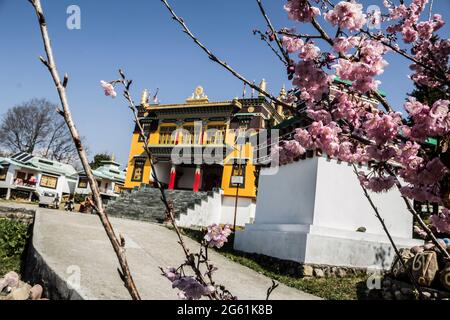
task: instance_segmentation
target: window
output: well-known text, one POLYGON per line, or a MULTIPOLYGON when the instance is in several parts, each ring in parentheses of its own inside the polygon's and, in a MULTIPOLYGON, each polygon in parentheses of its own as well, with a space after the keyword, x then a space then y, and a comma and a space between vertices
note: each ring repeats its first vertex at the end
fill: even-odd
POLYGON ((56 189, 58 180, 58 178, 56 177, 45 175, 44 174, 41 178, 40 185, 42 187, 53 189, 56 189))
POLYGON ((135 160, 134 168, 133 171, 131 179, 132 181, 141 182, 142 182, 143 178, 143 174, 145 162, 146 161, 138 159, 140 160, 135 160))
POLYGON ((8 167, 3 167, 5 168, 0 168, 0 181, 5 181, 7 177, 8 167))
POLYGON ((219 125, 215 126, 208 126, 207 139, 207 144, 223 144, 225 135, 226 127, 222 125, 219 125))
POLYGON ((233 166, 231 175, 230 180, 230 187, 236 188, 239 185, 240 188, 245 188, 245 176, 246 166, 245 164, 241 164, 235 163, 233 166))
POLYGON ((175 133, 172 137, 172 133, 176 130, 176 127, 174 126, 165 126, 160 128, 159 139, 159 144, 175 144, 175 133))
POLYGON ((193 126, 187 126, 183 127, 184 131, 183 130, 182 144, 198 144, 200 139, 199 133, 200 133, 201 129, 196 129, 199 131, 197 132, 195 132, 195 127, 193 126))
POLYGON ((82 189, 86 189, 88 185, 88 179, 86 178, 81 178, 79 179, 78 188, 82 189))
MULTIPOLYGON (((148 139, 149 139, 150 134, 151 124, 149 123, 145 123, 142 125, 143 127, 144 132, 148 139)), ((139 137, 138 141, 143 143, 144 139, 139 133, 139 137)))
POLYGON ((117 193, 117 194, 122 192, 123 185, 121 185, 116 183, 114 187, 114 192, 117 193))

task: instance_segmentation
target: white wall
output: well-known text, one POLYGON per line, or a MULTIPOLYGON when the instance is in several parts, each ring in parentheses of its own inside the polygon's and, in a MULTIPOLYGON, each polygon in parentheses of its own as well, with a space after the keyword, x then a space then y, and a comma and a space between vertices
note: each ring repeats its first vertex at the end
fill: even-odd
MULTIPOLYGON (((238 200, 238 205, 236 217, 236 225, 241 226, 245 226, 245 224, 250 223, 254 221, 255 215, 255 207, 254 199, 250 198, 246 198, 240 197, 238 200)), ((233 225, 234 221, 236 198, 228 196, 223 196, 222 202, 221 215, 220 220, 222 224, 228 224, 233 225)))
MULTIPOLYGON (((237 232, 234 245, 235 249, 247 252, 263 254, 279 258, 305 263, 363 267, 373 267, 386 268, 392 260, 394 254, 388 239, 363 192, 352 166, 322 157, 314 157, 279 167, 278 173, 274 175, 264 175, 264 168, 260 174, 255 223, 246 225, 245 230, 237 232), (366 232, 355 232, 358 227, 366 227, 366 232)), ((396 243, 400 247, 411 247, 424 242, 412 239, 413 217, 407 210, 398 190, 394 188, 387 193, 371 195, 396 243)), ((361 167, 357 170, 367 170, 361 167)))
MULTIPOLYGON (((192 227, 206 227, 212 224, 228 224, 233 225, 234 221, 235 203, 235 198, 225 196, 221 193, 215 192, 212 197, 209 197, 200 204, 195 206, 194 209, 189 209, 186 214, 182 214, 177 221, 178 226, 189 228, 192 227)), ((253 222, 255 215, 255 210, 256 206, 253 199, 248 198, 239 198, 238 205, 238 209, 236 219, 236 226, 244 226, 245 224, 253 222)))
MULTIPOLYGON (((315 158, 318 162, 318 167, 314 221, 314 225, 339 229, 353 231, 360 227, 365 227, 367 233, 385 235, 384 231, 371 206, 364 194, 359 182, 353 170, 353 166, 343 163, 338 164, 336 160, 327 160, 325 157, 315 158)), ((386 193, 369 193, 379 212, 385 221, 386 225, 392 236, 408 238, 412 237, 413 223, 413 217, 408 211, 402 199, 399 191, 395 187, 386 193)), ((292 171, 301 166, 302 162, 297 163, 299 164, 290 167, 292 171)), ((367 171, 367 168, 361 167, 358 171, 367 171)))
POLYGON ((266 169, 262 169, 259 179, 258 188, 258 195, 256 205, 256 210, 255 223, 264 224, 270 223, 275 224, 311 224, 313 221, 313 216, 315 201, 316 175, 318 163, 316 158, 312 158, 293 164, 281 166, 276 175, 265 175, 266 169))

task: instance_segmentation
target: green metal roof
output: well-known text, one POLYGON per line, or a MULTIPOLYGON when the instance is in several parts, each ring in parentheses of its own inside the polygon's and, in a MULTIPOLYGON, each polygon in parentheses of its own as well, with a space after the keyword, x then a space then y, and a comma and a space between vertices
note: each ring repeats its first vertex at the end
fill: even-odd
POLYGON ((73 166, 50 160, 40 157, 34 156, 30 154, 22 152, 14 155, 10 158, 1 158, 0 162, 4 164, 6 163, 14 165, 22 168, 54 174, 68 176, 68 177, 76 175, 77 173, 73 166))
MULTIPOLYGON (((107 179, 113 181, 124 183, 125 181, 125 172, 119 169, 120 165, 120 164, 113 162, 109 161, 105 161, 103 166, 100 167, 92 171, 95 177, 101 179, 107 179)), ((81 175, 85 175, 84 171, 79 172, 81 175)))

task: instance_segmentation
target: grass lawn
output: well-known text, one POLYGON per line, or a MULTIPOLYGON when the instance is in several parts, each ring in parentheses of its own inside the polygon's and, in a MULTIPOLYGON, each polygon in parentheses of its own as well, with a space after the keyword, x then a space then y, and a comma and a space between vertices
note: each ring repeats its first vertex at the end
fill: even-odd
MULTIPOLYGON (((254 270, 266 276, 286 285, 320 297, 329 300, 346 300, 367 299, 366 286, 367 275, 363 274, 355 275, 351 275, 341 278, 332 277, 326 278, 300 278, 279 272, 278 266, 274 265, 262 264, 250 255, 242 252, 235 251, 232 247, 233 238, 231 236, 228 243, 221 250, 214 250, 223 255, 231 260, 254 270)), ((186 229, 182 229, 183 234, 197 241, 202 238, 202 233, 198 231, 186 229)))
POLYGON ((24 251, 28 235, 28 227, 24 224, 20 222, 12 221, 8 219, 0 218, 0 277, 10 271, 20 272, 21 262, 22 255, 24 251))

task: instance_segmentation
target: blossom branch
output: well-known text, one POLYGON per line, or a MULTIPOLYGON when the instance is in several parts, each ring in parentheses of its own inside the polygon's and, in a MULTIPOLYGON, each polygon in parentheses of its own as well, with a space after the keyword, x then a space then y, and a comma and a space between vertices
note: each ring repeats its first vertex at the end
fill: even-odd
POLYGON ((258 30, 254 30, 253 33, 254 35, 259 34, 262 41, 263 40, 267 44, 272 51, 278 58, 282 63, 286 65, 286 63, 284 59, 280 54, 271 44, 269 39, 267 39, 267 36, 260 31, 258 30))
MULTIPOLYGON (((389 240, 395 252, 403 267, 407 273, 410 280, 413 285, 420 295, 423 295, 419 285, 413 276, 410 269, 406 265, 387 227, 384 220, 381 216, 377 208, 369 194, 366 188, 363 184, 360 184, 364 194, 372 208, 374 212, 389 240)), ((353 164, 354 172, 358 178, 359 175, 356 166, 353 164)))
POLYGON ((283 35, 294 38, 298 38, 313 39, 322 39, 322 36, 320 35, 299 34, 292 32, 290 32, 285 29, 280 29, 282 30, 277 31, 277 34, 283 35))
MULTIPOLYGON (((210 263, 208 257, 208 251, 207 244, 204 240, 198 254, 192 254, 184 241, 181 231, 176 223, 173 205, 168 200, 164 189, 158 177, 154 163, 154 159, 148 143, 149 137, 146 133, 139 118, 138 110, 130 93, 130 88, 133 80, 127 80, 127 79, 123 71, 119 69, 120 79, 111 83, 121 83, 124 87, 123 95, 128 102, 128 106, 132 113, 134 120, 144 144, 144 148, 150 163, 153 179, 161 193, 161 199, 166 209, 166 214, 169 216, 171 224, 176 233, 180 246, 181 246, 185 256, 185 263, 178 269, 182 269, 185 265, 189 266, 194 273, 197 281, 204 288, 209 288, 210 285, 214 286, 214 282, 212 276, 213 267, 210 263), (203 274, 200 268, 200 264, 204 264, 207 271, 206 275, 209 281, 209 283, 203 274)), ((231 293, 222 286, 220 286, 222 292, 215 291, 207 291, 206 294, 210 299, 220 300, 218 299, 228 299, 232 297, 231 293)), ((167 276, 167 273, 162 268, 163 274, 167 276)))
POLYGON ((101 222, 117 256, 120 267, 119 274, 133 300, 137 300, 141 299, 137 288, 135 284, 129 268, 125 252, 125 243, 117 237, 106 213, 105 213, 99 189, 89 164, 88 158, 84 148, 72 117, 66 93, 66 89, 68 81, 68 77, 66 74, 62 82, 58 72, 52 48, 46 21, 40 0, 29 0, 35 10, 39 23, 39 25, 46 53, 47 59, 40 57, 41 61, 46 66, 52 77, 58 93, 62 106, 63 116, 72 137, 85 172, 87 176, 92 193, 95 206, 101 222))
POLYGON ((290 63, 291 60, 288 54, 284 48, 279 38, 278 37, 277 33, 274 28, 262 4, 262 0, 256 0, 261 13, 266 21, 266 22, 277 45, 284 58, 285 65, 288 66, 292 63, 290 63))
POLYGON ((289 110, 295 114, 295 109, 293 106, 282 101, 271 94, 264 90, 263 90, 252 82, 248 80, 240 74, 225 62, 221 60, 215 55, 204 45, 200 42, 190 30, 182 18, 179 17, 174 11, 170 5, 166 0, 161 0, 172 16, 172 18, 182 26, 183 30, 194 42, 198 46, 207 54, 210 60, 217 63, 230 72, 234 76, 248 85, 253 89, 259 92, 268 98, 276 103, 281 105, 289 110))
MULTIPOLYGON (((401 196, 405 203, 408 210, 414 217, 418 222, 423 230, 427 233, 431 240, 448 261, 450 259, 450 255, 447 251, 437 239, 433 233, 420 216, 414 209, 409 199, 402 194, 401 196)), ((400 193, 403 186, 394 172, 391 168, 385 165, 385 169, 388 174, 394 178, 395 184, 400 193)))

